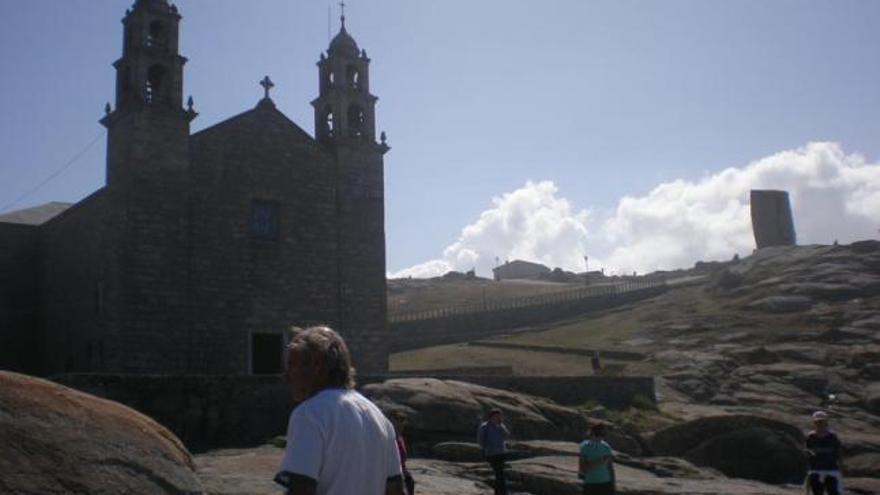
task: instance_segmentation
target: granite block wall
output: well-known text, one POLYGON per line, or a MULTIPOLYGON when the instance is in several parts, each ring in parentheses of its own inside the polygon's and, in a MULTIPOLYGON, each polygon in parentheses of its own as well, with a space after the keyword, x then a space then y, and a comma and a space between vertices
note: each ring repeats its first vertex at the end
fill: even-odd
POLYGON ((192 223, 190 265, 192 289, 189 294, 192 325, 189 329, 193 371, 216 373, 251 373, 250 351, 253 334, 284 334, 290 327, 324 323, 336 327, 339 321, 338 256, 335 168, 332 159, 301 130, 271 106, 265 104, 192 137, 192 223), (278 207, 277 237, 257 238, 250 232, 250 216, 254 201, 270 202, 278 207))
POLYGON ((42 323, 45 334, 45 372, 113 370, 120 360, 118 335, 114 331, 119 313, 119 247, 112 241, 115 237, 113 230, 118 223, 112 215, 107 189, 101 189, 40 227, 42 256, 40 270, 42 293, 42 323))
POLYGON ((0 368, 33 374, 41 372, 43 367, 41 351, 43 343, 40 322, 40 285, 39 270, 40 256, 39 233, 37 226, 7 223, 0 223, 0 285, 0 368))

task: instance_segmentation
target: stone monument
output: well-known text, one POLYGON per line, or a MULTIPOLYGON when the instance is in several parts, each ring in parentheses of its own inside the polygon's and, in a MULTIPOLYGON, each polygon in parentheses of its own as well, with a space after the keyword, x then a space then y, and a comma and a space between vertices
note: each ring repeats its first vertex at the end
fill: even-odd
POLYGON ((793 218, 789 199, 788 192, 780 190, 750 190, 751 218, 757 249, 773 246, 791 246, 796 244, 796 237, 793 218))

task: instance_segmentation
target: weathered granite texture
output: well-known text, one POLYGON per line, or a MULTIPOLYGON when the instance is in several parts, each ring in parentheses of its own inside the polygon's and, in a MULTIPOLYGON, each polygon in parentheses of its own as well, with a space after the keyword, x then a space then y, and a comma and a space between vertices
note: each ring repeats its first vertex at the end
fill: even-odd
POLYGON ((0 494, 43 495, 80 493, 99 494, 139 493, 178 495, 204 493, 196 476, 191 456, 181 442, 168 430, 151 419, 127 407, 30 376, 0 371, 0 443, 2 450, 0 457, 0 494))

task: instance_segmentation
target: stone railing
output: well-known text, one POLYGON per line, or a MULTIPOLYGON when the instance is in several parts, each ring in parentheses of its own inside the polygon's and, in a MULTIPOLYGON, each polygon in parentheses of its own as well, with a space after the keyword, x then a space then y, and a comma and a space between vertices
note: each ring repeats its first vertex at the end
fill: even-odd
POLYGON ((389 329, 392 335, 391 352, 395 352, 450 343, 466 342, 513 332, 517 330, 577 316, 653 297, 669 289, 665 281, 648 282, 630 282, 614 285, 591 287, 556 293, 493 302, 485 304, 457 306, 440 309, 389 315, 389 329))
POLYGON ((574 289, 537 295, 480 302, 476 303, 415 311, 389 312, 388 319, 390 324, 442 318, 479 313, 492 312, 531 307, 538 307, 613 295, 622 294, 665 286, 666 281, 634 281, 613 284, 590 286, 574 289))

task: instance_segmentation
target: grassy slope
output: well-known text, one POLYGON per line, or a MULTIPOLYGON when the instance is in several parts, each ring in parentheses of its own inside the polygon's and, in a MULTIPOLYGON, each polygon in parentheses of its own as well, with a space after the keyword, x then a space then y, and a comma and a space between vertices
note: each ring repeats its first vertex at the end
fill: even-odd
MULTIPOLYGON (((487 340, 539 346, 553 346, 584 349, 612 349, 651 353, 661 347, 674 346, 676 339, 723 340, 724 335, 746 330, 755 331, 768 338, 794 331, 817 328, 816 323, 802 316, 783 316, 763 315, 757 319, 737 308, 743 303, 737 298, 719 300, 705 286, 693 286, 674 290, 651 300, 578 319, 557 323, 533 333, 525 333, 487 340), (694 326, 693 321, 702 322, 694 326)), ((391 370, 422 369, 438 369, 462 366, 490 366, 511 365, 516 374, 583 375, 591 373, 588 358, 550 353, 476 347, 458 344, 415 350, 396 354, 391 357, 391 370)), ((661 371, 652 363, 627 363, 625 374, 651 374, 661 371)))

